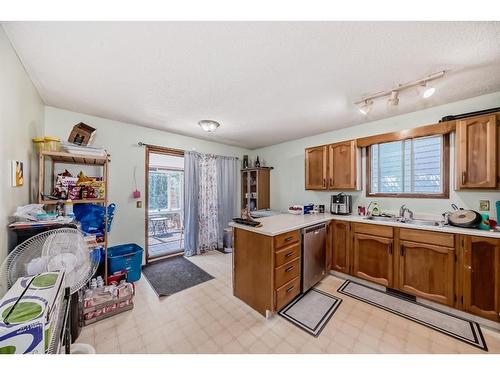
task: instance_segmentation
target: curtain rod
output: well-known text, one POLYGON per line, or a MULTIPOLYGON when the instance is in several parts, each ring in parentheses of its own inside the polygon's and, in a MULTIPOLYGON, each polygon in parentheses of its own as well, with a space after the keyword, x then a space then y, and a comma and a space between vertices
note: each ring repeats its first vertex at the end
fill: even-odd
MULTIPOLYGON (((193 151, 179 149, 171 148, 163 146, 159 146, 145 143, 140 141, 139 143, 138 141, 138 146, 143 147, 149 147, 161 149, 171 150, 179 152, 191 152, 193 151)), ((226 157, 231 157, 232 159, 232 156, 218 155, 215 156, 226 157)), ((233 157, 237 160, 239 160, 239 157, 233 157)))

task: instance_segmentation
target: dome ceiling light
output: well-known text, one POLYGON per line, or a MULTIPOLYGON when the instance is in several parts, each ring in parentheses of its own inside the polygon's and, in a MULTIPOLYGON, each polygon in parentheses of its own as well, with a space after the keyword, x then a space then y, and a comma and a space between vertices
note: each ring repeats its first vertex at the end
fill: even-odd
POLYGON ((216 121, 212 120, 202 120, 198 122, 198 124, 205 132, 209 133, 213 133, 220 127, 220 123, 216 121))
POLYGON ((367 115, 371 109, 374 100, 386 97, 388 97, 388 103, 392 106, 398 106, 400 97, 399 94, 403 91, 415 87, 423 87, 422 97, 426 99, 430 98, 436 91, 435 87, 426 85, 430 82, 444 77, 446 71, 441 71, 420 79, 399 85, 390 90, 380 92, 363 98, 355 104, 362 115, 367 115))

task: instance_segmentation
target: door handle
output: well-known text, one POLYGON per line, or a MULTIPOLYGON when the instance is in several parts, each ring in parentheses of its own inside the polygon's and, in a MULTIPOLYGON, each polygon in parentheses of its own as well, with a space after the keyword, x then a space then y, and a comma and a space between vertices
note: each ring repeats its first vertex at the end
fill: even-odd
POLYGON ((287 289, 286 292, 287 293, 288 293, 294 289, 296 287, 293 285, 287 289))
POLYGON ((286 254, 285 253, 285 258, 287 258, 293 255, 294 252, 292 252, 294 251, 290 252, 286 254))
POLYGON ((462 172, 462 185, 465 185, 466 183, 466 172, 464 172, 466 171, 462 172))
POLYGON ((324 177, 323 182, 323 187, 326 187, 326 180, 324 177))
POLYGON ((333 178, 330 178, 330 186, 333 186, 333 180, 334 182, 333 178))
POLYGON ((404 256, 404 246, 402 245, 400 245, 400 255, 403 256, 404 256))
POLYGON ((286 267, 285 272, 290 272, 294 267, 295 266, 291 266, 287 268, 286 267))
POLYGON ((392 250, 392 243, 389 243, 388 247, 389 251, 389 255, 390 253, 392 256, 393 251, 392 250))

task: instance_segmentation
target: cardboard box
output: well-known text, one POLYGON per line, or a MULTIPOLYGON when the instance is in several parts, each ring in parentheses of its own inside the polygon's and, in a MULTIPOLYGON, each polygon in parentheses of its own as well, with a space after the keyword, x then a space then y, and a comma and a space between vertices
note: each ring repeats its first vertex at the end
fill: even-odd
POLYGON ((0 301, 0 353, 24 354, 33 353, 43 353, 47 350, 58 321, 63 299, 63 286, 64 272, 57 271, 53 272, 47 272, 34 276, 19 278, 0 301))
POLYGON ((96 132, 96 129, 82 122, 75 125, 72 130, 68 139, 69 142, 72 143, 85 146, 91 144, 91 143, 96 132))

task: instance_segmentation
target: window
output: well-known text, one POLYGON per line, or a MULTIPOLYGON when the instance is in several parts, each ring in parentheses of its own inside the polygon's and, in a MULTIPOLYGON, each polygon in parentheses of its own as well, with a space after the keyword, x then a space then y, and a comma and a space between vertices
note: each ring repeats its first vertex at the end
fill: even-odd
POLYGON ((368 178, 367 195, 378 196, 410 196, 448 197, 448 136, 438 135, 377 144, 369 145, 368 159, 368 178))

